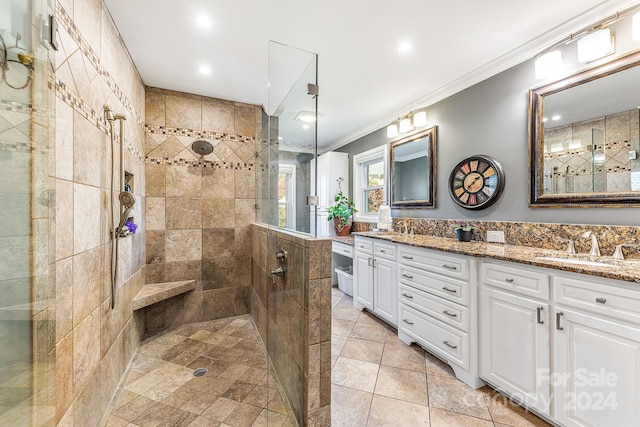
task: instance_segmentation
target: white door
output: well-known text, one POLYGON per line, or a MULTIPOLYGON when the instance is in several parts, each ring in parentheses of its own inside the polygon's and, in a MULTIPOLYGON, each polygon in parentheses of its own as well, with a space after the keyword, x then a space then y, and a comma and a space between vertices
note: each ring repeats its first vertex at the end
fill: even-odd
POLYGON ((640 328, 626 325, 617 321, 612 321, 557 307, 557 320, 554 331, 555 345, 555 367, 557 372, 552 382, 555 386, 555 418, 565 426, 640 426, 640 328))
POLYGON ((374 312, 382 318, 393 325, 397 326, 397 270, 397 266, 396 262, 378 258, 376 257, 374 271, 374 312))
POLYGON ((372 263, 373 259, 371 255, 361 253, 356 251, 354 255, 354 298, 353 302, 355 307, 361 310, 365 308, 373 311, 373 270, 372 263))
POLYGON ((481 290, 480 321, 480 376, 489 382, 513 395, 530 407, 538 409, 541 413, 549 415, 550 411, 549 366, 550 353, 549 344, 549 308, 548 304, 503 292, 482 286, 481 290))

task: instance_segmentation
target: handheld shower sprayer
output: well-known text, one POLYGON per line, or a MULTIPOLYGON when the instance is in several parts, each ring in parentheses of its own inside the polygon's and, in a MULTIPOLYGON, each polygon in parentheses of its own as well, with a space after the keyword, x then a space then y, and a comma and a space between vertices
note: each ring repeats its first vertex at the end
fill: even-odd
POLYGON ((121 209, 126 208, 121 214, 118 228, 117 229, 119 234, 128 218, 128 214, 135 203, 135 199, 133 195, 129 192, 124 191, 120 193, 119 198, 121 209))

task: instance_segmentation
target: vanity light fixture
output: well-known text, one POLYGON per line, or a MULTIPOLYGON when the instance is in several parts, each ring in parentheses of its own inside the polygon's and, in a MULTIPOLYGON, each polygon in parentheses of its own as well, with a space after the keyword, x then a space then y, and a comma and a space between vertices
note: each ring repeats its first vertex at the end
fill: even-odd
POLYGON ((197 25, 203 28, 207 28, 211 27, 211 22, 207 16, 203 15, 199 15, 196 19, 196 21, 197 25))
POLYGON ((599 59, 610 54, 614 53, 614 37, 609 28, 595 30, 578 40, 577 43, 578 61, 586 63, 599 59))
POLYGON ((562 58, 561 51, 555 50, 546 53, 542 55, 535 60, 535 77, 538 79, 545 79, 553 77, 558 75, 562 69, 562 58))
POLYGON ((398 51, 401 53, 408 53, 411 49, 411 43, 407 41, 402 41, 398 46, 398 51))
POLYGON ((423 127, 427 125, 427 115, 425 110, 421 110, 414 113, 412 111, 405 115, 398 118, 397 122, 391 124, 387 126, 386 130, 388 138, 394 138, 400 133, 406 133, 418 128, 423 127))
POLYGON ((199 68, 199 72, 204 75, 208 75, 211 73, 211 69, 209 66, 205 65, 201 65, 199 68))

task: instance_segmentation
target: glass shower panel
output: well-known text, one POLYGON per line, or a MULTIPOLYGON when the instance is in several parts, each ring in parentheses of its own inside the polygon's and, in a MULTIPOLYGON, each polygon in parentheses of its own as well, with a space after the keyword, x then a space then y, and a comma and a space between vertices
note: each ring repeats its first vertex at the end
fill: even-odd
MULTIPOLYGON (((262 147, 257 148, 262 162, 258 193, 261 197, 259 220, 269 225, 266 246, 266 260, 272 272, 267 279, 267 331, 266 343, 272 375, 268 384, 269 395, 280 393, 288 403, 298 424, 305 425, 306 404, 305 399, 305 358, 306 338, 304 333, 305 317, 305 297, 308 266, 307 245, 301 243, 303 239, 290 239, 291 232, 308 238, 308 233, 315 233, 310 226, 311 215, 315 215, 307 205, 307 196, 315 193, 315 176, 311 176, 311 160, 316 157, 316 146, 317 96, 308 94, 314 92, 317 84, 317 55, 309 52, 274 42, 269 43, 269 93, 267 106, 263 119, 262 147)), ((277 402, 268 401, 268 410, 278 412, 277 402)), ((278 424, 277 415, 275 420, 268 419, 268 425, 278 424)))
POLYGON ((269 86, 267 132, 268 149, 266 154, 269 159, 267 171, 263 174, 262 186, 266 185, 272 191, 267 191, 272 200, 263 200, 262 221, 272 225, 296 231, 314 234, 316 230, 311 230, 310 214, 315 214, 307 204, 307 196, 315 193, 315 177, 311 176, 311 160, 316 156, 316 142, 317 96, 310 94, 314 89, 308 85, 317 85, 317 55, 309 52, 274 42, 269 43, 269 86), (266 205, 271 208, 265 210, 266 205))
POLYGON ((607 179, 606 156, 605 137, 605 131, 597 129, 592 129, 591 160, 592 164, 591 185, 591 192, 607 192, 607 179))
POLYGON ((40 426, 55 425, 55 284, 50 269, 50 255, 54 249, 49 239, 50 218, 55 200, 51 190, 49 165, 53 163, 53 129, 54 113, 53 93, 48 87, 49 77, 53 75, 47 34, 48 24, 46 17, 53 13, 46 0, 5 0, 0 3, 0 286, 0 395, 0 425, 23 426, 40 426))

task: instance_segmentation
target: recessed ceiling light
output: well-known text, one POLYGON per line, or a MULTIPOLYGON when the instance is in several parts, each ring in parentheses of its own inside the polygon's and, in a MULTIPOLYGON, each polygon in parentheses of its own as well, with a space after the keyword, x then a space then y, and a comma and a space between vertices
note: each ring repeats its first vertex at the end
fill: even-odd
POLYGON ((543 119, 543 122, 547 122, 548 120, 547 116, 546 118, 545 116, 543 119))
POLYGON ((552 120, 555 121, 557 121, 561 119, 561 116, 559 115, 554 115, 553 117, 552 115, 552 120))
POLYGON ((279 136, 278 139, 279 140, 281 141, 285 139, 281 136, 279 136))
POLYGON ((209 18, 207 16, 203 15, 199 15, 196 19, 196 21, 197 25, 203 28, 207 28, 211 27, 211 22, 209 18))
POLYGON ((303 125, 303 129, 308 130, 309 129, 309 125, 308 124, 304 124, 306 125, 303 125))
POLYGON ((209 66, 205 65, 201 65, 199 68, 199 72, 202 74, 207 75, 211 73, 211 69, 209 66))
POLYGON ((398 46, 398 51, 401 53, 407 53, 411 50, 412 46, 410 42, 406 41, 402 41, 398 46))
POLYGON ((299 112, 294 119, 294 120, 299 121, 305 123, 312 123, 316 121, 316 113, 314 112, 304 111, 299 112))

